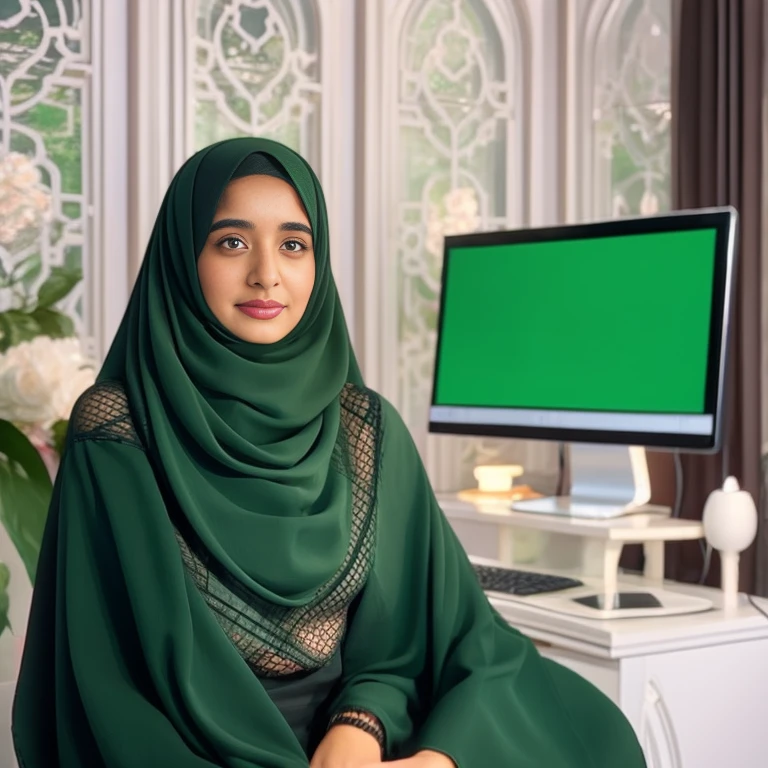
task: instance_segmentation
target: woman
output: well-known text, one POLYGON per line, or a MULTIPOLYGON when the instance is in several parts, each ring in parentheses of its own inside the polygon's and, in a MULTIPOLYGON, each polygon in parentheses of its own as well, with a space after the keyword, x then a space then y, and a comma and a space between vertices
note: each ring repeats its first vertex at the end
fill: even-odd
POLYGON ((14 710, 14 739, 22 767, 191 768, 371 768, 384 764, 406 768, 607 768, 645 765, 631 728, 612 703, 575 675, 545 659, 490 608, 461 547, 441 514, 410 436, 393 407, 362 384, 330 270, 327 219, 320 185, 308 165, 289 149, 270 141, 247 138, 221 142, 194 155, 175 176, 161 208, 132 297, 97 384, 76 405, 49 515, 14 710))

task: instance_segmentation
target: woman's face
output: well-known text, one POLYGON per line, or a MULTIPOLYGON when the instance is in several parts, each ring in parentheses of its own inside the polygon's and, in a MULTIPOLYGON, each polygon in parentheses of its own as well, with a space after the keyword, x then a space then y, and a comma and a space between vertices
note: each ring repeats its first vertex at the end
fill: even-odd
POLYGON ((217 208, 207 240, 198 260, 198 275, 206 302, 218 321, 239 338, 252 343, 269 344, 283 339, 298 324, 308 305, 315 279, 315 264, 311 226, 296 190, 284 181, 267 175, 250 175, 232 181, 227 186, 217 208))

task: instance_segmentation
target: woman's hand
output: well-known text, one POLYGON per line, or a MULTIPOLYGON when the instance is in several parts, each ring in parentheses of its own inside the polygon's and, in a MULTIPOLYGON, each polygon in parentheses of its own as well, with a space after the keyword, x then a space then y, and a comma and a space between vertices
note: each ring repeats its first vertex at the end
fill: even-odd
POLYGON ((316 750, 310 763, 310 768, 364 768, 381 765, 382 758, 380 745, 374 737, 356 726, 340 724, 330 728, 316 750))
POLYGON ((387 762, 376 762, 362 765, 360 768, 457 768, 453 760, 441 753, 429 750, 423 750, 409 758, 387 762))

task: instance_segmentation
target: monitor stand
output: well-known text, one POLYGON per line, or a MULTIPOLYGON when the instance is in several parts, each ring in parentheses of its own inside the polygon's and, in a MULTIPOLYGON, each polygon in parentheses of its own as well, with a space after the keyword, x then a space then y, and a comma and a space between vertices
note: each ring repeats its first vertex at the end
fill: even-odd
POLYGON ((607 445, 573 444, 570 449, 571 495, 567 497, 552 497, 514 502, 511 508, 516 511, 560 515, 596 519, 608 519, 628 514, 649 511, 650 481, 644 447, 607 445))

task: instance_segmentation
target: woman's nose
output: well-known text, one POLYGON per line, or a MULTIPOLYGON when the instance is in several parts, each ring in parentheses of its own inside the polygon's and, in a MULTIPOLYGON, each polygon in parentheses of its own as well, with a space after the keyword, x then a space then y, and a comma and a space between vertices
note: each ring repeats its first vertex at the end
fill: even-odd
POLYGON ((253 287, 258 286, 266 290, 270 289, 278 284, 280 280, 277 259, 275 255, 270 254, 267 249, 261 249, 259 253, 255 254, 252 258, 247 279, 248 284, 253 287))

